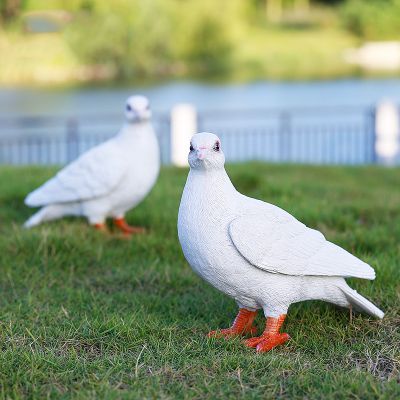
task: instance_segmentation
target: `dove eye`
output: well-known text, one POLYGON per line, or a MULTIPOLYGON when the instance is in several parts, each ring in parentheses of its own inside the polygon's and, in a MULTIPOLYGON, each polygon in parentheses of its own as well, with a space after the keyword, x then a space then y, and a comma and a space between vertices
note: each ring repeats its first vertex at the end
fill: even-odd
POLYGON ((126 110, 128 111, 132 111, 132 107, 128 104, 126 106, 126 110))
POLYGON ((220 143, 217 141, 214 146, 213 149, 215 151, 219 152, 220 150, 220 143))
POLYGON ((193 151, 194 149, 193 145, 191 143, 190 145, 190 151, 193 151))

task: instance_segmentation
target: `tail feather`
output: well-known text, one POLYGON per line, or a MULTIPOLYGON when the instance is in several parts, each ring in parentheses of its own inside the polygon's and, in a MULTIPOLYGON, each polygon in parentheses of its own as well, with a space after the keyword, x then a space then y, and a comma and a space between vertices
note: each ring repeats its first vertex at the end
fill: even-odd
POLYGON ((39 188, 28 194, 25 199, 24 202, 27 206, 32 207, 38 207, 43 206, 47 204, 48 200, 48 198, 46 202, 46 198, 43 198, 42 191, 42 187, 39 187, 39 188))
POLYGON ((34 214, 24 223, 24 227, 28 229, 38 225, 42 222, 44 217, 45 213, 44 209, 41 209, 34 214))
POLYGON ((69 215, 82 215, 82 206, 78 203, 66 203, 64 204, 52 204, 44 206, 27 220, 24 225, 25 228, 30 228, 38 225, 44 222, 58 219, 64 216, 69 215))
POLYGON ((362 296, 355 290, 351 288, 346 284, 340 287, 350 304, 358 311, 367 313, 377 318, 382 319, 385 313, 382 311, 371 302, 362 296))

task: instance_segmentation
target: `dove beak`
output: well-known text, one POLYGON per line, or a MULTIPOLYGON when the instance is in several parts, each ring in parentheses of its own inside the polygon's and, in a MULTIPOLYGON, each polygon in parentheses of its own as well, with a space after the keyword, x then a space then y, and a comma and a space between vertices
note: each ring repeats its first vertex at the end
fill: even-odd
POLYGON ((196 155, 199 160, 201 160, 205 159, 206 155, 206 148, 200 148, 196 150, 196 155))

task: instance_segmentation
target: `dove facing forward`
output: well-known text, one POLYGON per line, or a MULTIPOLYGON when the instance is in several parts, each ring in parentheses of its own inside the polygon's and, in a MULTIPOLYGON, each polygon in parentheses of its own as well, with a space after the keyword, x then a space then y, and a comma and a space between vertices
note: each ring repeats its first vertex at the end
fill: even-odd
POLYGON ((259 352, 265 352, 289 340, 289 335, 280 331, 290 305, 297 302, 316 299, 326 301, 342 307, 350 307, 379 318, 385 315, 376 306, 348 286, 344 278, 351 277, 374 279, 376 274, 371 267, 335 244, 326 240, 321 232, 307 227, 291 215, 278 207, 240 194, 232 184, 224 168, 225 159, 221 147, 221 141, 216 135, 209 133, 199 133, 192 137, 189 155, 190 171, 183 192, 178 215, 178 235, 185 256, 194 271, 213 286, 235 299, 239 308, 238 314, 231 328, 210 332, 208 336, 221 336, 226 337, 249 334, 254 335, 256 331, 253 322, 258 309, 262 309, 266 318, 266 326, 261 336, 248 339, 244 343, 249 347, 254 347, 259 352))
POLYGON ((158 142, 150 120, 151 112, 148 99, 142 96, 132 96, 127 99, 125 112, 126 122, 116 136, 101 144, 89 150, 59 172, 52 178, 27 196, 25 200, 26 205, 33 207, 43 207, 25 222, 25 227, 29 228, 37 225, 45 221, 55 220, 64 216, 85 216, 91 225, 101 230, 105 230, 105 222, 107 217, 112 217, 117 228, 126 234, 142 233, 142 228, 129 226, 125 220, 125 213, 139 203, 149 192, 157 180, 160 166, 160 160, 158 142))

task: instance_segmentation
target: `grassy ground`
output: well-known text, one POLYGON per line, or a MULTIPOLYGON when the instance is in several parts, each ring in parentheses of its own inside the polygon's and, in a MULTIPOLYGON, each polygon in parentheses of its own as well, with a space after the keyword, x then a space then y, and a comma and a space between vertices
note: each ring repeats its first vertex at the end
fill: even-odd
POLYGON ((347 49, 357 47, 357 39, 347 32, 336 28, 325 28, 316 26, 305 29, 271 28, 262 30, 258 27, 247 33, 249 39, 239 42, 237 46, 235 65, 239 66, 232 72, 239 80, 244 79, 264 78, 281 80, 286 79, 294 80, 315 79, 326 79, 352 76, 361 74, 367 76, 356 67, 347 63, 344 58, 344 54, 347 49))
POLYGON ((79 62, 66 44, 62 41, 62 37, 58 34, 18 34, 14 32, 6 32, 0 29, 0 53, 4 55, 0 64, 0 84, 9 86, 14 85, 45 84, 55 84, 65 83, 71 81, 79 81, 79 62))
MULTIPOLYGON (((323 231, 327 237, 373 265, 378 273, 376 281, 351 280, 351 285, 386 311, 386 316, 381 322, 357 314, 350 320, 348 311, 318 302, 296 304, 291 307, 285 329, 293 338, 289 343, 266 354, 258 355, 243 346, 239 340, 227 341, 206 338, 205 333, 214 328, 229 326, 237 310, 234 302, 205 283, 192 272, 182 256, 176 233, 177 210, 187 170, 163 169, 158 184, 147 200, 127 216, 130 222, 147 226, 150 233, 123 241, 112 235, 106 236, 89 228, 83 220, 65 220, 28 231, 22 229, 21 224, 32 212, 22 204, 25 194, 52 175, 53 169, 0 168, 0 345, 0 398, 203 398, 370 399, 392 399, 400 397, 399 305, 400 279, 400 212, 399 169, 357 168, 330 168, 247 164, 228 167, 232 179, 240 191, 282 206, 306 223, 323 231)), ((260 316, 257 321, 261 328, 263 323, 260 316)))

